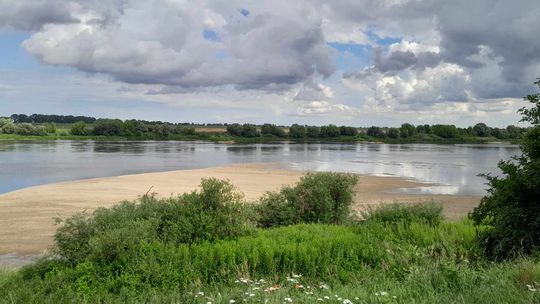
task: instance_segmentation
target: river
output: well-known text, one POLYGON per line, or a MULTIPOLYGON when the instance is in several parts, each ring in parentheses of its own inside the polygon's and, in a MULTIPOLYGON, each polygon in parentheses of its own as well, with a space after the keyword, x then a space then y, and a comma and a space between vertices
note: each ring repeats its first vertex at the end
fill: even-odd
POLYGON ((498 161, 520 153, 519 147, 515 145, 497 144, 467 145, 406 144, 318 143, 234 144, 219 144, 207 142, 161 141, 57 141, 0 141, 0 193, 37 185, 70 180, 151 172, 210 167, 238 163, 279 163, 288 168, 303 170, 351 172, 368 175, 385 176, 396 176, 435 184, 431 186, 402 190, 411 193, 452 194, 466 195, 481 195, 485 193, 485 179, 477 176, 479 173, 498 172, 497 165, 498 161))

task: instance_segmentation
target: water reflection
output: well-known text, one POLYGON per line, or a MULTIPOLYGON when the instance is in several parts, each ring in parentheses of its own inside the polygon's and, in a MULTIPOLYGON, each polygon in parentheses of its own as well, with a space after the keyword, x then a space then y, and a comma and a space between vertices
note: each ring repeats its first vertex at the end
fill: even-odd
POLYGON ((209 167, 235 163, 258 162, 273 162, 284 163, 293 169, 321 171, 337 171, 384 176, 399 176, 437 184, 436 186, 402 190, 403 193, 474 194, 484 194, 485 180, 476 175, 483 172, 497 172, 497 162, 501 159, 508 159, 519 152, 519 147, 512 145, 441 145, 419 144, 396 145, 374 144, 300 143, 229 145, 200 142, 161 141, 7 141, 0 143, 0 193, 34 185, 76 179, 160 171, 209 167))

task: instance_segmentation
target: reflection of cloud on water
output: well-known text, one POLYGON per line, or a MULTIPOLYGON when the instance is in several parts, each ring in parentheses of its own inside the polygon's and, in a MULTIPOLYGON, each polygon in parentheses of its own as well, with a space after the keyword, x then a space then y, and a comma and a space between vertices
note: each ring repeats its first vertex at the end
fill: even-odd
POLYGON ((456 186, 444 185, 446 186, 425 186, 410 188, 399 188, 389 192, 393 193, 403 194, 430 195, 456 195, 460 194, 460 187, 456 186))

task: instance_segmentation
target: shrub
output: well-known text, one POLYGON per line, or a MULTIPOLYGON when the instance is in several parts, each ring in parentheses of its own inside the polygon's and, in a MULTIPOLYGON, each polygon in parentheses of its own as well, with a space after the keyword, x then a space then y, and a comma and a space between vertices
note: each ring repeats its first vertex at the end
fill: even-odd
POLYGON ((117 136, 121 135, 123 127, 123 123, 121 120, 117 119, 97 119, 94 123, 93 125, 94 127, 93 131, 94 135, 109 136, 117 136))
POLYGON ((313 138, 317 138, 321 136, 321 128, 316 126, 308 126, 306 130, 306 133, 307 137, 313 138))
POLYGON ((50 123, 45 124, 46 132, 50 134, 55 134, 56 132, 56 124, 54 122, 50 122, 50 123))
POLYGON ((431 131, 433 134, 443 138, 457 138, 459 137, 459 133, 457 128, 453 125, 446 125, 436 124, 438 125, 434 125, 431 127, 431 131))
MULTIPOLYGON (((516 157, 512 160, 499 162, 499 168, 502 172, 501 176, 484 175, 488 180, 489 189, 487 195, 483 197, 480 204, 470 215, 476 224, 486 226, 478 235, 478 245, 488 257, 496 260, 510 258, 525 254, 529 254, 540 249, 540 92, 526 97, 534 106, 529 109, 523 108, 519 111, 523 116, 522 120, 531 123, 533 127, 526 132, 522 140, 521 147, 523 153, 520 157, 516 157)), ((540 80, 534 83, 540 86, 540 80)))
POLYGON ((85 136, 89 134, 89 131, 84 121, 78 121, 72 125, 70 129, 70 133, 75 136, 85 136))
POLYGON ((358 131, 357 128, 354 127, 342 126, 340 128, 340 134, 344 136, 356 136, 358 135, 358 131))
POLYGON ((234 136, 241 136, 242 134, 242 127, 240 124, 236 123, 232 124, 231 124, 226 127, 226 131, 229 135, 234 136))
POLYGON ((381 138, 385 138, 386 136, 386 135, 382 129, 380 127, 372 126, 367 129, 367 135, 371 137, 381 138))
POLYGON ((285 135, 285 133, 283 129, 273 124, 263 124, 261 127, 261 134, 264 135, 273 135, 279 137, 284 137, 285 135))
POLYGON ((323 173, 309 173, 305 176, 301 178, 300 182, 294 187, 284 187, 278 192, 269 192, 266 196, 261 199, 260 203, 257 207, 258 219, 258 224, 262 227, 284 226, 296 223, 316 223, 339 224, 344 222, 349 215, 354 195, 354 187, 357 183, 358 179, 357 175, 350 174, 325 172, 323 173))
POLYGON ((15 134, 26 136, 43 136, 47 135, 47 132, 45 128, 41 126, 35 126, 29 123, 20 123, 22 124, 15 125, 15 134))
POLYGON ((79 262, 89 258, 95 260, 112 259, 128 253, 127 249, 141 242, 161 241, 168 244, 188 244, 232 238, 250 233, 254 227, 248 219, 249 214, 241 201, 242 195, 228 182, 215 179, 203 179, 200 186, 202 190, 193 192, 174 198, 157 200, 154 196, 143 196, 138 203, 132 202, 126 202, 109 209, 98 209, 91 215, 81 213, 68 218, 56 232, 54 253, 71 263, 79 262))
POLYGON ((330 137, 328 138, 339 137, 340 135, 340 128, 335 125, 331 124, 330 125, 322 126, 320 129, 320 136, 323 137, 330 137))
POLYGON ((10 134, 14 134, 16 129, 16 127, 12 120, 10 119, 9 119, 4 118, 0 119, 0 129, 1 133, 10 134))
POLYGON ((292 138, 302 138, 306 137, 306 128, 307 127, 296 124, 293 124, 289 129, 289 136, 292 138))
POLYGON ((368 222, 392 223, 400 223, 398 222, 409 224, 415 221, 425 222, 431 225, 438 225, 442 220, 442 205, 434 203, 422 204, 410 204, 394 203, 392 204, 387 204, 370 210, 364 213, 364 216, 368 222))

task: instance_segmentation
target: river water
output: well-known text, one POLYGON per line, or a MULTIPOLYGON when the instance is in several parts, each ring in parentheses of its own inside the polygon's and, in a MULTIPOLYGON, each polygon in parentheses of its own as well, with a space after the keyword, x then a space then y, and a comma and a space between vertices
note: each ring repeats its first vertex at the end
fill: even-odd
POLYGON ((468 145, 403 144, 292 143, 258 144, 218 144, 206 142, 160 141, 58 141, 0 141, 0 194, 30 186, 69 180, 171 170, 201 168, 238 163, 280 163, 287 168, 305 170, 350 172, 368 175, 385 176, 397 176, 419 181, 433 183, 433 186, 404 190, 410 193, 481 195, 485 193, 485 179, 476 176, 480 173, 497 172, 497 161, 521 153, 517 145, 496 144, 468 145))

